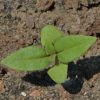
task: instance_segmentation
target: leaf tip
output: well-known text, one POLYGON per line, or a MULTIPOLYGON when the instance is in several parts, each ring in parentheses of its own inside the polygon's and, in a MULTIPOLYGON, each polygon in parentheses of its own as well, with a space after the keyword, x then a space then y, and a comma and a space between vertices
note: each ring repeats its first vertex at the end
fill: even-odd
POLYGON ((2 65, 6 65, 6 58, 5 58, 1 60, 0 63, 2 65))

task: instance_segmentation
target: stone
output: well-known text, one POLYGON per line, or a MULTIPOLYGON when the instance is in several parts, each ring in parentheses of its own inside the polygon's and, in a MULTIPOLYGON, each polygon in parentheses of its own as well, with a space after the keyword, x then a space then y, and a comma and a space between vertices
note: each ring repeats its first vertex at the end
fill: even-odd
POLYGON ((39 11, 46 11, 50 9, 54 4, 54 0, 37 0, 36 7, 39 11))

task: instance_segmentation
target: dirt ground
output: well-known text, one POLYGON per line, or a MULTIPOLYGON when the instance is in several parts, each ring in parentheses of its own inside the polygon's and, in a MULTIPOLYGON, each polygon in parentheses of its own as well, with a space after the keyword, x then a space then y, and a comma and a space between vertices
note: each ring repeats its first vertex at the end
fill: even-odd
POLYGON ((41 28, 47 24, 51 24, 56 26, 61 30, 67 35, 74 34, 79 34, 95 36, 97 37, 97 41, 88 52, 75 63, 70 63, 69 66, 69 74, 70 80, 61 85, 58 85, 53 82, 44 71, 42 77, 40 72, 36 73, 26 72, 18 72, 14 70, 3 67, 5 66, 0 65, 0 100, 100 100, 100 0, 0 0, 0 60, 7 56, 9 54, 19 49, 20 48, 35 44, 40 42, 40 34, 41 28), (77 74, 78 78, 75 77, 77 74))

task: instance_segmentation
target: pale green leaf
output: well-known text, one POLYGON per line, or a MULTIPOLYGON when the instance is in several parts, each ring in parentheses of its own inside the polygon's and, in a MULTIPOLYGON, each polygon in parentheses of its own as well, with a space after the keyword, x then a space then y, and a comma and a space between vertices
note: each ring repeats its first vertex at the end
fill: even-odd
POLYGON ((42 46, 44 46, 45 47, 47 52, 49 53, 47 54, 53 54, 55 52, 53 44, 55 41, 64 35, 65 34, 56 27, 52 25, 48 25, 44 27, 41 32, 41 40, 42 46), (48 45, 49 43, 49 47, 48 45))
POLYGON ((10 68, 23 71, 33 71, 42 70, 46 68, 48 68, 49 65, 54 63, 55 59, 55 55, 51 56, 49 56, 47 57, 44 49, 40 47, 35 46, 31 46, 29 47, 23 48, 19 50, 14 53, 13 53, 3 60, 2 59, 1 64, 3 64, 9 67, 10 68))
POLYGON ((50 54, 54 54, 55 52, 55 50, 53 44, 49 41, 47 39, 45 46, 45 50, 47 55, 50 54))
POLYGON ((57 56, 58 54, 58 58, 60 62, 67 63, 77 59, 87 51, 90 47, 96 40, 96 37, 89 36, 77 35, 69 35, 71 36, 67 36, 62 38, 57 41, 56 40, 54 47, 55 45, 55 49, 58 53, 57 56))
POLYGON ((58 84, 65 82, 66 78, 67 78, 68 66, 69 65, 62 64, 58 64, 60 65, 56 65, 48 71, 48 74, 51 78, 53 80, 57 83, 60 83, 58 84))
POLYGON ((51 42, 52 43, 57 39, 63 36, 65 34, 56 27, 52 25, 48 25, 44 27, 41 32, 41 42, 43 46, 44 46, 47 40, 51 42))

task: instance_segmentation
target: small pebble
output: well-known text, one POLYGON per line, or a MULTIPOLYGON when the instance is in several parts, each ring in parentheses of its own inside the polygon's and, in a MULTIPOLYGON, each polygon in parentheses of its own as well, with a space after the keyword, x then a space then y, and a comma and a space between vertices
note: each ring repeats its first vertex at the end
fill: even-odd
POLYGON ((46 11, 50 9, 54 4, 54 0, 37 0, 36 7, 39 11, 46 11))
POLYGON ((42 91, 40 90, 35 90, 31 92, 30 96, 34 97, 38 97, 42 95, 42 91))
POLYGON ((21 92, 21 95, 25 97, 26 95, 26 93, 25 92, 21 92))

